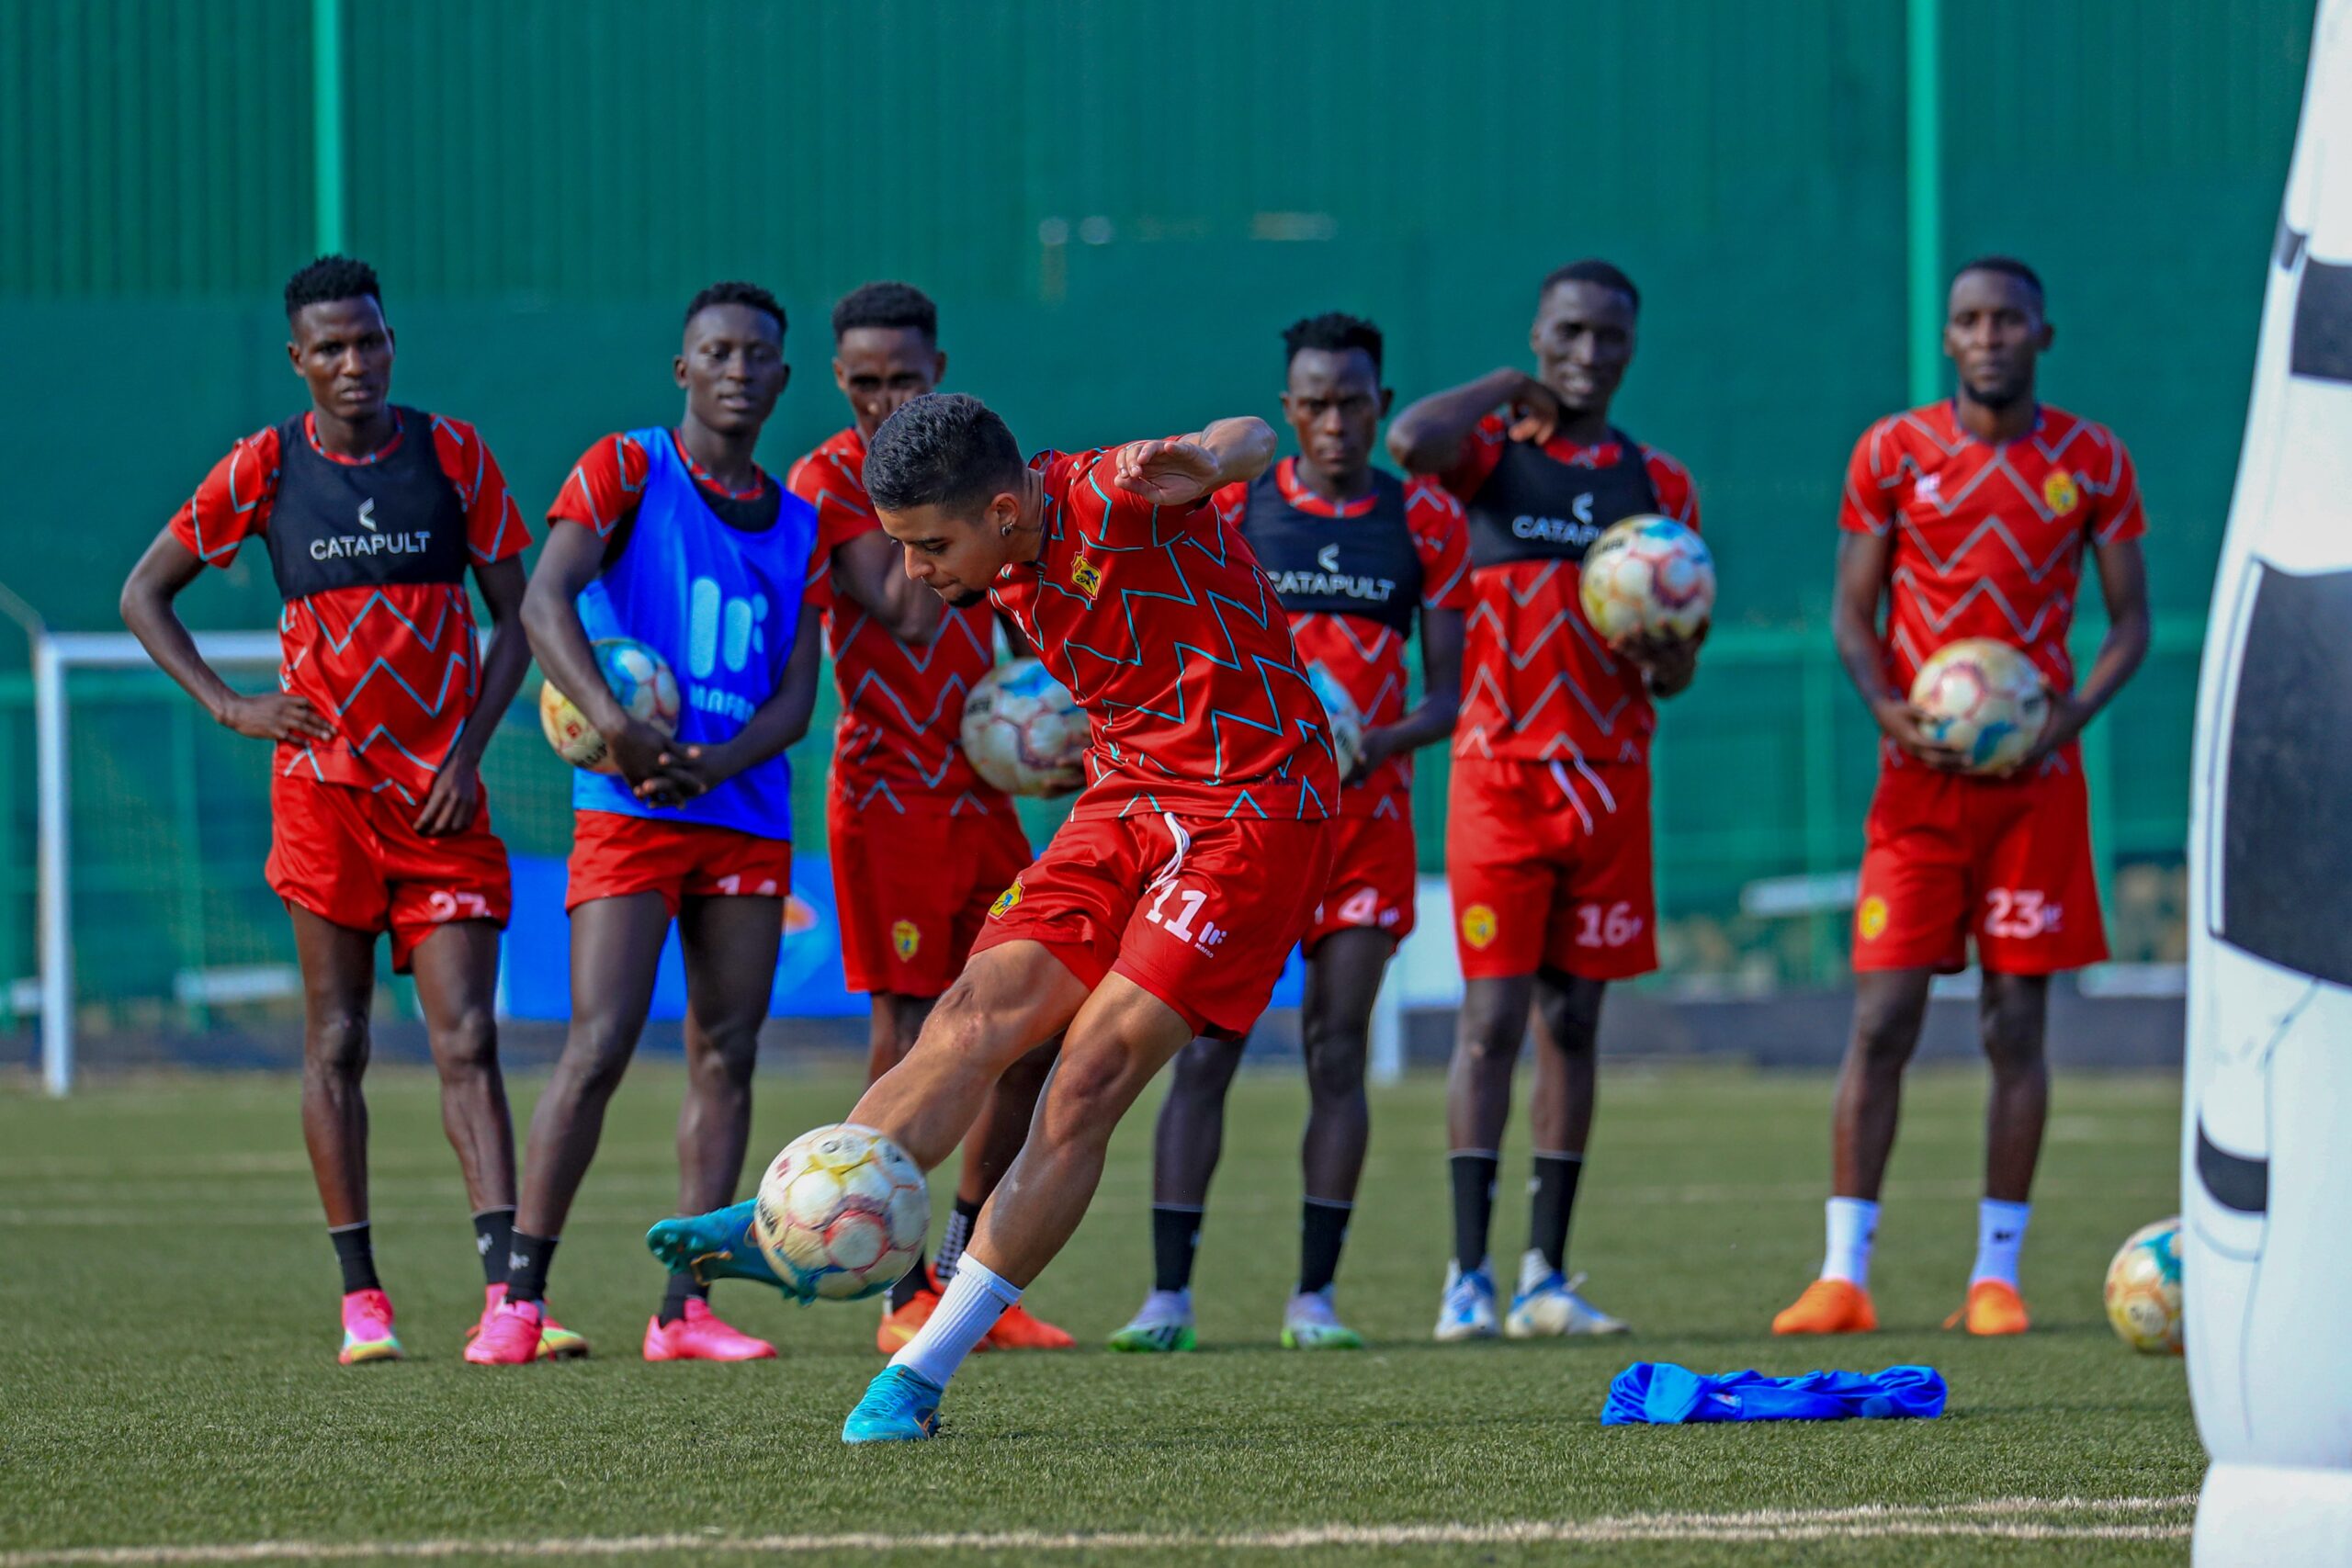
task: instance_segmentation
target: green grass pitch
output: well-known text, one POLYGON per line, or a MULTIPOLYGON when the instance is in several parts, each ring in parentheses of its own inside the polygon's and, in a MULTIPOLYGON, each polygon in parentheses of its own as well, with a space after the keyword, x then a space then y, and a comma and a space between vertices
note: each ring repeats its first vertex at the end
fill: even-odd
MULTIPOLYGON (((644 1365, 637 1344, 662 1282, 639 1237, 673 1204, 674 1066, 648 1061, 624 1088, 557 1262, 551 1301, 597 1348, 586 1363, 486 1371, 458 1358, 481 1296, 465 1203, 425 1075, 386 1071, 372 1079, 377 1252, 411 1360, 348 1371, 334 1365, 336 1278, 300 1143, 291 1078, 222 1077, 99 1084, 65 1103, 0 1092, 0 1568, 75 1560, 67 1548, 254 1548, 235 1553, 130 1552, 114 1561, 250 1561, 330 1545, 352 1560, 472 1561, 498 1543, 602 1544, 610 1560, 1093 1562, 2131 1563, 2180 1562, 2201 1463, 2179 1361, 2132 1356, 2109 1335, 2098 1297, 2106 1258, 2131 1229, 2176 1210, 2178 1098, 2170 1078, 2060 1076, 2024 1271, 2037 1328, 2022 1340, 1974 1342, 1938 1326, 1961 1296, 1973 1248, 1983 1087, 1974 1072, 1917 1074, 1886 1199, 1874 1281, 1885 1330, 1866 1339, 1775 1342, 1765 1325, 1817 1266, 1826 1171, 1827 1080, 1731 1070, 1608 1067, 1571 1247, 1593 1299, 1635 1325, 1631 1340, 1437 1347, 1428 1338, 1447 1243, 1441 1083, 1428 1077, 1374 1093, 1373 1156, 1340 1284, 1343 1313, 1374 1342, 1362 1354, 1285 1353, 1273 1343, 1295 1256, 1300 1084, 1294 1071, 1243 1075, 1207 1219, 1197 1285, 1202 1351, 1156 1359, 1100 1350, 1148 1285, 1148 1140, 1155 1092, 1123 1128, 1092 1214, 1029 1301, 1081 1337, 1075 1354, 978 1357, 950 1392, 946 1439, 885 1450, 844 1450, 838 1425, 876 1366, 873 1304, 794 1309, 750 1284, 720 1285, 715 1304, 785 1352, 756 1366, 644 1365), (1609 1378, 1634 1358, 1781 1372, 1928 1361, 1950 1379, 1951 1409, 1939 1421, 1604 1430, 1597 1419, 1609 1378)), ((857 1085, 842 1072, 771 1069, 760 1080, 753 1165, 799 1130, 846 1111, 857 1085)), ((1497 1225, 1505 1251, 1523 1235, 1525 1143, 1514 1136, 1497 1225)), ((539 1085, 512 1085, 521 1121, 539 1085)))

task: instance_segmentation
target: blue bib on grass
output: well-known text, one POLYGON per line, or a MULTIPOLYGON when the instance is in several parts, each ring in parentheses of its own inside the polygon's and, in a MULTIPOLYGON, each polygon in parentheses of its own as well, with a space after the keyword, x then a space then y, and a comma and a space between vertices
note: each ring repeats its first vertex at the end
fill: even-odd
POLYGON ((1943 1376, 1932 1367, 1905 1365, 1890 1367, 1875 1374, 1821 1371, 1778 1379, 1750 1370, 1707 1376, 1671 1363, 1638 1362, 1628 1367, 1612 1380, 1600 1418, 1604 1426, 1773 1420, 1821 1420, 1850 1418, 1935 1417, 1946 1408, 1947 1390, 1943 1376))

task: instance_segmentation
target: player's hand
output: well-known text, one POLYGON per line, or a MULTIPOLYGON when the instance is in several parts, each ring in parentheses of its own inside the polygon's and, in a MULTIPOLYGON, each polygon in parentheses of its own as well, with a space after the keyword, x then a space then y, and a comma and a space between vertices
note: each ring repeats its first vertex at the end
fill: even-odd
POLYGON ((1367 778, 1397 751, 1397 745, 1393 727, 1381 727, 1365 730, 1360 739, 1360 757, 1355 766, 1342 782, 1347 784, 1354 784, 1367 778))
POLYGON ((2006 775, 2036 771, 2044 760, 2075 740, 2080 734, 2091 716, 2090 710, 2068 694, 2052 690, 2049 694, 2048 713, 2041 731, 2030 750, 2014 766, 2003 771, 2006 775))
POLYGON ((424 805, 413 824, 416 831, 424 837, 438 837, 462 830, 475 819, 481 797, 481 784, 477 760, 468 752, 454 751, 436 773, 424 805))
POLYGON ((1118 449, 1114 459, 1114 484, 1159 505, 1185 505, 1204 498, 1216 488, 1223 470, 1219 458, 1205 446, 1192 440, 1154 439, 1129 444, 1118 449))
POLYGON ((1637 634, 1613 645, 1614 650, 1634 660, 1645 669, 1653 695, 1670 698, 1687 688, 1694 679, 1698 654, 1710 628, 1704 626, 1689 638, 1662 635, 1637 634))
POLYGON ((705 794, 741 770, 743 764, 732 745, 721 744, 709 746, 691 745, 665 749, 660 759, 660 780, 639 788, 639 798, 657 804, 680 804, 705 794), (673 798, 667 801, 654 801, 648 790, 665 788, 673 798))
POLYGON ((1902 697, 1888 695, 1872 704, 1871 710, 1883 731, 1902 750, 1938 771, 1968 772, 1964 754, 1957 748, 1935 739, 1927 727, 1930 723, 1928 716, 1902 697))
POLYGON ((1511 440, 1541 446, 1550 441, 1555 434, 1563 417, 1564 411, 1557 394, 1546 385, 1532 377, 1527 377, 1510 402, 1511 419, 1508 433, 1511 440))
POLYGON ((332 740, 336 734, 332 725, 301 695, 283 692, 233 697, 219 716, 219 722, 240 736, 285 741, 332 740))
POLYGON ((667 784, 661 758, 673 748, 671 739, 644 720, 628 717, 619 728, 603 733, 608 751, 632 792, 650 806, 670 807, 680 803, 674 790, 667 784))

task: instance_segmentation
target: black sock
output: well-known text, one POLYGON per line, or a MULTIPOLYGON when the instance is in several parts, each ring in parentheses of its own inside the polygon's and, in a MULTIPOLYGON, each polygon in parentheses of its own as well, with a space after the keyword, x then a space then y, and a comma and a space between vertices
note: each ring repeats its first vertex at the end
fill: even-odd
POLYGON ((924 1257, 919 1253, 911 1268, 892 1286, 888 1298, 890 1310, 894 1312, 905 1306, 930 1285, 931 1277, 924 1257))
POLYGON ((1550 1269, 1563 1270, 1572 1207, 1583 1163, 1581 1155, 1538 1155, 1533 1156, 1529 1248, 1540 1252, 1550 1269))
POLYGON ((540 1302, 544 1299, 548 1270, 560 1238, 534 1236, 515 1229, 512 1233, 506 1280, 508 1302, 540 1302))
POLYGON ((674 1272, 670 1275, 665 1293, 657 1319, 664 1326, 684 1316, 685 1304, 689 1299, 707 1300, 710 1286, 695 1280, 691 1273, 674 1272))
POLYGON ((944 1286, 951 1281, 983 1204, 967 1201, 959 1194, 954 1201, 953 1211, 944 1233, 933 1270, 934 1278, 944 1286))
POLYGON ((1202 1223, 1202 1211, 1197 1208, 1155 1204, 1151 1210, 1155 1263, 1155 1291, 1175 1293, 1189 1289, 1202 1223))
POLYGON ((1466 1274, 1485 1268, 1498 1160, 1495 1154, 1482 1151, 1457 1151, 1449 1156, 1453 1208, 1455 1261, 1461 1273, 1466 1274))
POLYGON ((483 1271, 485 1284, 494 1286, 504 1282, 508 1275, 514 1209, 510 1206, 483 1211, 473 1216, 477 1249, 483 1271))
POLYGON ((345 1294, 380 1288, 372 1256, 371 1226, 367 1221, 349 1225, 331 1228, 329 1234, 341 1268, 345 1294))
POLYGON ((1299 1294, 1311 1294, 1332 1283, 1352 1210, 1352 1204, 1307 1198, 1303 1201, 1301 1266, 1296 1290, 1299 1294))

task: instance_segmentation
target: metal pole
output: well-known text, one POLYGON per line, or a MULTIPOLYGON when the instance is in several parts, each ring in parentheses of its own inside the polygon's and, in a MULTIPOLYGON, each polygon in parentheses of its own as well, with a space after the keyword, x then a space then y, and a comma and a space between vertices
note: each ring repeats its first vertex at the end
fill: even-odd
POLYGON ((1938 400, 1943 383, 1941 358, 1943 256, 1939 0, 1908 0, 1906 18, 1907 209, 1909 352, 1909 400, 1915 407, 1938 400))
POLYGON ((34 644, 38 798, 40 1021, 45 1087, 52 1097, 69 1094, 74 1074, 73 963, 70 899, 67 732, 63 665, 55 640, 43 637, 34 644))
POLYGON ((342 0, 313 0, 313 120, 315 244, 318 254, 336 254, 344 250, 345 204, 344 136, 345 115, 341 31, 342 0))

